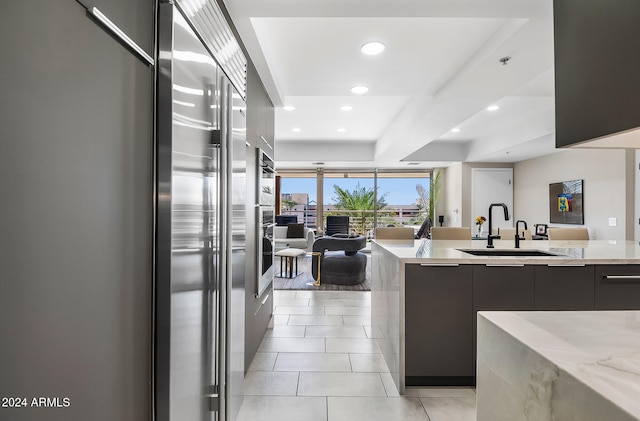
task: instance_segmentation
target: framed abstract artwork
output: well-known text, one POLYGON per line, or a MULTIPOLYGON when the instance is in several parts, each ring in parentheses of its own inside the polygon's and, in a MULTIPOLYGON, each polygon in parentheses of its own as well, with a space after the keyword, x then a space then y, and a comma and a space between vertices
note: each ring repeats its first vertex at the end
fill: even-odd
POLYGON ((562 224, 576 224, 580 225, 584 224, 583 191, 583 180, 572 180, 549 184, 549 200, 550 222, 562 224))

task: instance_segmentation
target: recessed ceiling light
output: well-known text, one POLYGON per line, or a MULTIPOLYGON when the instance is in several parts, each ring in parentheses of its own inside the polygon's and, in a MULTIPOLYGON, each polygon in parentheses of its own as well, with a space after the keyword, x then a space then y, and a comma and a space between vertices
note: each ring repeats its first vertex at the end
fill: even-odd
POLYGON ((340 108, 343 111, 350 111, 354 108, 353 107, 349 105, 345 105, 340 108))
POLYGON ((368 87, 361 85, 357 85, 359 86, 353 86, 355 87, 351 88, 351 92, 355 94, 364 94, 368 92, 368 87))
POLYGON ((461 129, 459 128, 455 128, 451 129, 451 132, 456 133, 462 132, 461 131, 461 129))
POLYGON ((290 105, 286 105, 288 106, 284 106, 283 109, 286 111, 291 111, 295 110, 295 107, 290 105))
POLYGON ((385 50, 385 46, 383 43, 376 41, 372 42, 368 42, 361 46, 361 50, 363 54, 368 55, 376 55, 381 53, 385 50))
POLYGON ((488 109, 486 110, 491 111, 495 111, 499 109, 500 107, 497 105, 492 105, 486 108, 488 109))
POLYGON ((301 129, 299 128, 292 128, 292 132, 297 132, 295 133, 300 132, 301 132, 301 129))
POLYGON ((339 128, 338 127, 337 132, 343 133, 346 132, 346 129, 344 128, 339 128))

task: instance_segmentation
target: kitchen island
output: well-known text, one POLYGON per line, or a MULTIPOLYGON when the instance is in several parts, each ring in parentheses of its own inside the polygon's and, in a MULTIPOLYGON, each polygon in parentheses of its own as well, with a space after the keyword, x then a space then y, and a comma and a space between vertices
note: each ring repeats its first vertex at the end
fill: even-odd
POLYGON ((623 421, 640 420, 640 311, 595 312, 480 312, 478 316, 478 352, 477 421, 555 420, 606 421, 623 421))
MULTIPOLYGON (((406 386, 474 385, 476 378, 476 315, 478 311, 495 310, 529 311, 534 310, 579 311, 640 309, 640 248, 635 242, 613 241, 521 241, 521 250, 530 251, 535 256, 476 256, 460 250, 485 250, 486 243, 481 241, 377 240, 372 243, 372 332, 378 342, 399 392, 403 393, 406 386)), ((495 240, 495 249, 498 253, 513 250, 514 240, 495 240)))

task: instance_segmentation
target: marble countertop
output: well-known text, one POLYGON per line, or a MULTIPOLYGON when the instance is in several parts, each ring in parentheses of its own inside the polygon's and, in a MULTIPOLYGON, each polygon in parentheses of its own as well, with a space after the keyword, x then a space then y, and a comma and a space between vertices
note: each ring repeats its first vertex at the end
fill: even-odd
MULTIPOLYGON (((640 264, 640 247, 637 242, 629 241, 611 241, 601 240, 541 241, 535 240, 521 241, 520 248, 524 250, 539 250, 551 252, 555 256, 532 256, 522 257, 500 256, 476 256, 457 250, 461 249, 486 249, 486 241, 472 240, 424 240, 373 240, 375 244, 404 263, 465 264, 485 264, 489 262, 499 264, 549 264, 570 265, 599 264, 640 264)), ((514 249, 514 240, 494 240, 495 249, 514 249)))
POLYGON ((640 420, 640 311, 602 311, 572 312, 479 312, 480 315, 571 376, 635 418, 640 420))

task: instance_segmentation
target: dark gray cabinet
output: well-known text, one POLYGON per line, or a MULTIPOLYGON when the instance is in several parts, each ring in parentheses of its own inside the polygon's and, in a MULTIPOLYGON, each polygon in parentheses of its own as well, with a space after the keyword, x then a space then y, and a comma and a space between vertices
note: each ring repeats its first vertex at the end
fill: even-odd
POLYGON ((252 64, 248 65, 247 110, 247 138, 252 145, 265 151, 273 158, 274 146, 274 108, 258 75, 252 64))
POLYGON ((640 127, 640 116, 638 112, 638 98, 640 94, 640 54, 636 54, 640 46, 640 26, 637 21, 640 14, 640 3, 636 0, 616 0, 613 4, 599 0, 554 0, 553 4, 554 20, 556 147, 565 147, 588 140, 640 127))
MULTIPOLYGON (((2 373, 0 396, 12 397, 21 396, 70 397, 70 407, 0 408, 1 420, 151 420, 153 416, 153 359, 154 235, 155 198, 154 181, 154 70, 128 51, 88 17, 83 7, 74 1, 3 0, 0 16, 0 77, 3 81, 3 105, 0 114, 0 189, 3 199, 0 227, 2 238, 0 260, 3 273, 0 326, 2 373)), ((131 8, 145 11, 153 22, 152 2, 130 1, 131 8)), ((149 39, 148 49, 152 52, 153 26, 142 24, 140 30, 149 39)))
POLYGON ((595 265, 595 306, 596 310, 629 310, 640 309, 640 265, 595 265))
POLYGON ((95 7, 137 44, 148 54, 153 56, 153 51, 155 19, 155 1, 151 0, 83 0, 82 2, 88 9, 95 7))
POLYGON ((475 370, 477 334, 477 311, 497 311, 516 310, 525 311, 534 309, 534 268, 530 266, 519 265, 509 266, 473 265, 473 361, 475 370))
POLYGON ((472 277, 471 265, 463 265, 450 267, 409 264, 406 268, 406 385, 418 384, 423 385, 472 384, 474 373, 473 350, 472 277))
POLYGON ((535 310, 578 311, 594 310, 594 266, 558 266, 536 265, 534 269, 535 279, 535 289, 534 306, 535 310))
POLYGON ((255 126, 253 127, 256 138, 256 146, 267 152, 267 154, 273 157, 274 147, 274 120, 275 118, 274 107, 266 92, 266 90, 258 78, 250 85, 252 98, 255 104, 255 126))
MULTIPOLYGON (((258 147, 268 151, 269 155, 273 157, 273 152, 259 136, 266 119, 265 108, 265 101, 266 95, 260 78, 253 64, 249 61, 247 72, 247 141, 252 152, 247 151, 247 181, 248 203, 257 203, 257 173, 258 169, 255 157, 255 148, 258 147)), ((255 288, 247 287, 245 291, 245 371, 247 370, 256 353, 270 321, 273 311, 273 295, 271 287, 259 297, 255 297, 255 288)), ((258 272, 255 261, 247 258, 246 266, 247 279, 254 279, 258 272)), ((256 241, 248 238, 246 251, 248 256, 258 254, 256 241)), ((255 216, 251 213, 247 218, 247 232, 255 232, 256 226, 255 216)))
POLYGON ((476 328, 478 311, 521 311, 542 310, 571 311, 640 309, 640 265, 596 265, 574 266, 526 265, 455 265, 407 264, 405 268, 405 330, 406 334, 405 359, 405 381, 408 386, 417 385, 471 385, 475 384, 476 328))
POLYGON ((534 310, 534 270, 532 266, 503 266, 473 265, 473 306, 474 316, 477 311, 488 310, 534 310))

